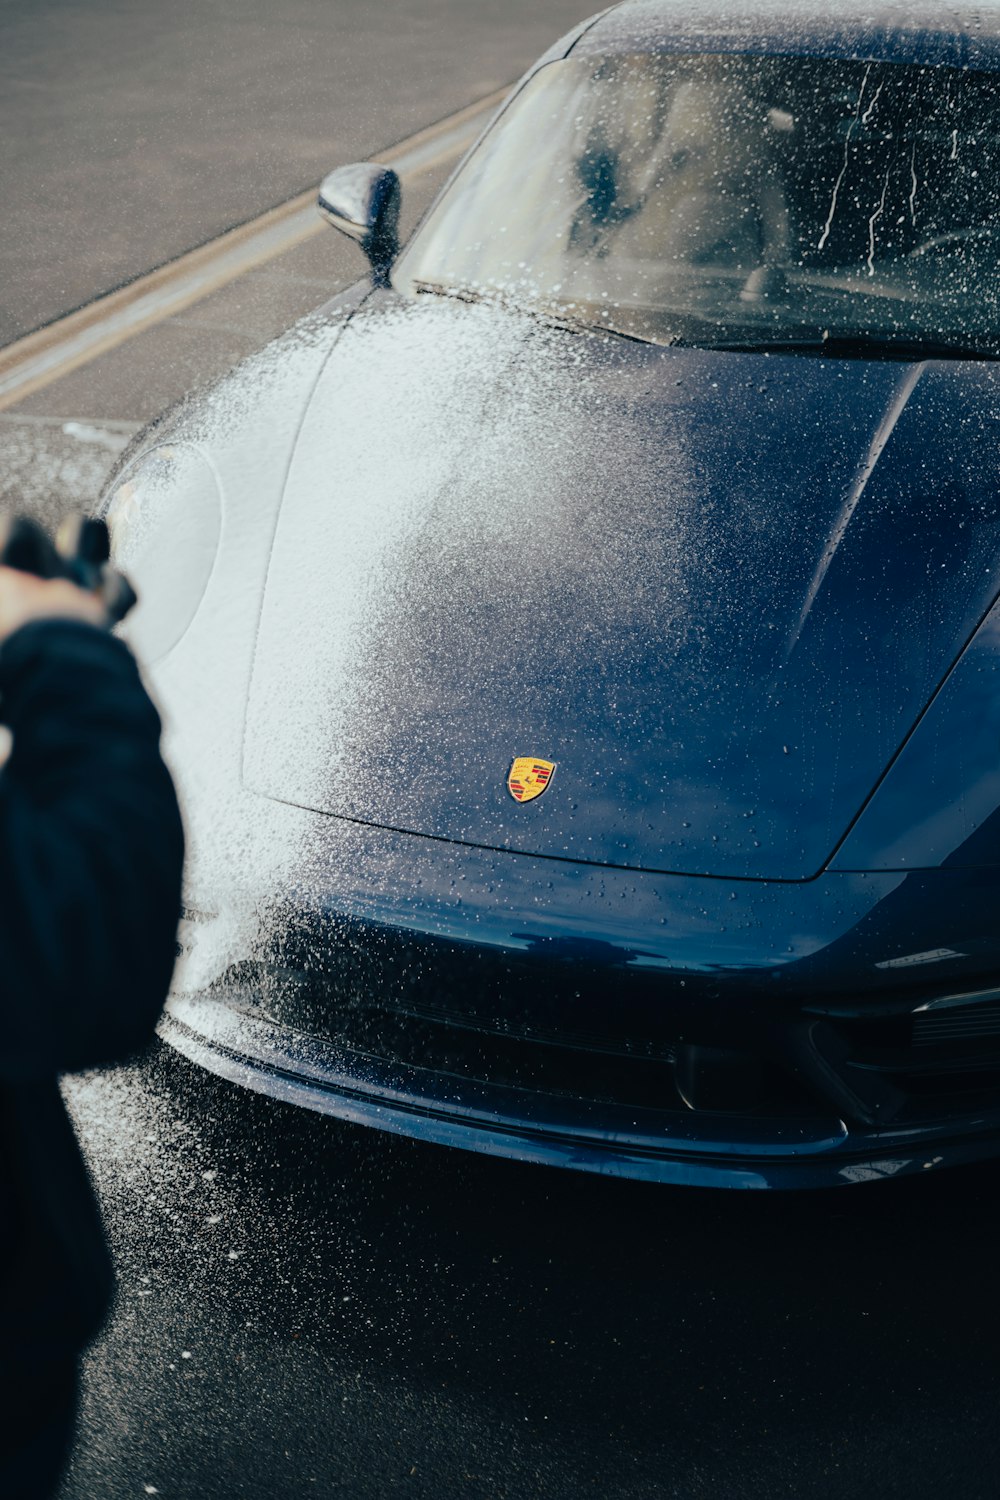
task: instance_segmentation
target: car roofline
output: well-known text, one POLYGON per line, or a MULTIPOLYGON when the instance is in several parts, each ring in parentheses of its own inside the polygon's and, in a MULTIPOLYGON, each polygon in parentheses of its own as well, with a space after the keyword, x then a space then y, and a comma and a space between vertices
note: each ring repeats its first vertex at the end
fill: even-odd
POLYGON ((625 0, 591 19, 572 42, 572 51, 581 56, 601 56, 632 52, 718 53, 782 55, 1000 71, 1000 4, 948 14, 949 27, 943 27, 940 7, 921 0, 903 10, 883 0, 874 8, 858 0, 848 0, 829 12, 789 0, 750 0, 739 10, 728 0, 625 0))

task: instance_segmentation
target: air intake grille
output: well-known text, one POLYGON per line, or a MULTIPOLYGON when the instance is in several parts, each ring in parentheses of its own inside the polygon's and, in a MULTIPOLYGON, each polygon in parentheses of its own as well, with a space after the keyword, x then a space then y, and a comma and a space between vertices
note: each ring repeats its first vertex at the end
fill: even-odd
POLYGON ((990 1040, 1000 1046, 1000 999, 961 1006, 950 1006, 918 1012, 913 1016, 913 1047, 952 1045, 990 1040))

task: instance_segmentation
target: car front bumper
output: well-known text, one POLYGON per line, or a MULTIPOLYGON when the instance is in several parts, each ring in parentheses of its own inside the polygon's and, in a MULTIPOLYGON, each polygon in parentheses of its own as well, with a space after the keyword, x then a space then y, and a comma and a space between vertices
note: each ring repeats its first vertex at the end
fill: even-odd
POLYGON ((778 1118, 632 1106, 567 1098, 393 1062, 251 1016, 216 997, 174 997, 160 1028, 164 1040, 194 1063, 223 1078, 277 1100, 392 1133, 510 1158, 615 1176, 689 1186, 737 1188, 818 1188, 891 1178, 995 1156, 1000 1150, 1000 1105, 943 1120, 932 1118, 884 1128, 849 1123, 833 1115, 778 1118))
POLYGON ((811 1187, 885 1178, 1000 1154, 1000 990, 993 990, 1000 954, 992 933, 997 881, 981 872, 831 873, 807 882, 732 882, 535 858, 310 817, 315 853, 279 899, 260 905, 237 893, 185 924, 192 960, 183 960, 163 1028, 164 1039, 202 1067, 273 1098, 396 1133, 519 1159, 650 1180, 719 1187, 811 1187))

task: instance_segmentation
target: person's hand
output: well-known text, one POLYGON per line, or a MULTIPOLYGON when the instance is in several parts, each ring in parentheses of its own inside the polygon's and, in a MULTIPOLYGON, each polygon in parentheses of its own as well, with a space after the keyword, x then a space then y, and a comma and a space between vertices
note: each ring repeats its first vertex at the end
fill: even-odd
POLYGON ((64 578, 44 579, 18 569, 0 565, 0 642, 23 624, 38 620, 56 618, 76 620, 104 627, 109 623, 107 609, 99 596, 64 578))

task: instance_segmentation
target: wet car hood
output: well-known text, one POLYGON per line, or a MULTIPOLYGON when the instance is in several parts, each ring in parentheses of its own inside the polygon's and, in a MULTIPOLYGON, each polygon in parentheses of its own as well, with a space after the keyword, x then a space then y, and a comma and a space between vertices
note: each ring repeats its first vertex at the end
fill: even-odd
POLYGON ((806 879, 824 866, 995 596, 1000 535, 996 457, 1000 426, 1000 376, 995 365, 834 359, 668 348, 546 327, 520 316, 432 297, 413 305, 388 298, 349 324, 313 392, 289 471, 265 589, 245 730, 243 780, 253 791, 314 810, 454 841, 624 866, 728 877, 806 879), (513 756, 556 762, 545 794, 519 805, 505 786, 513 756))

